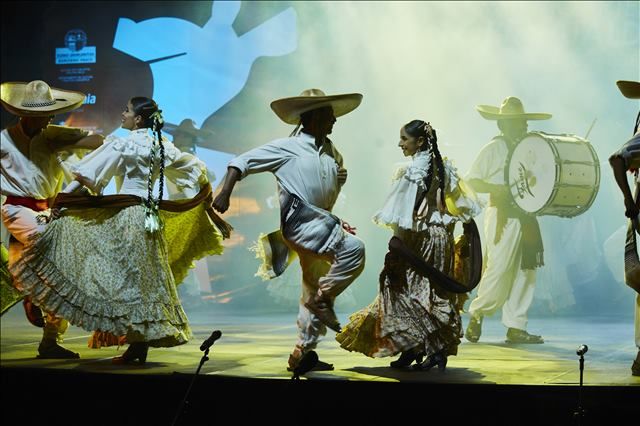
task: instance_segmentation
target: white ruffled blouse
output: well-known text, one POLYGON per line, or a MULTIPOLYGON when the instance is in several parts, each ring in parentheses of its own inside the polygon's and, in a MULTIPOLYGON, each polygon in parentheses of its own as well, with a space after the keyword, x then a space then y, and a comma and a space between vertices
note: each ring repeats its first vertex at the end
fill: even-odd
POLYGON ((456 221, 467 222, 480 213, 482 207, 472 190, 461 179, 451 161, 446 158, 443 159, 445 172, 445 196, 447 208, 444 214, 439 212, 436 203, 436 197, 438 177, 435 172, 426 198, 427 202, 426 212, 419 217, 414 212, 414 208, 419 191, 425 190, 424 179, 432 165, 431 158, 431 150, 415 153, 411 161, 401 165, 392 176, 392 188, 383 206, 373 217, 374 223, 395 230, 399 228, 418 232, 426 230, 432 224, 448 225, 456 221))
MULTIPOLYGON (((96 193, 101 193, 112 178, 116 177, 116 185, 118 193, 147 197, 148 176, 154 136, 150 129, 138 129, 130 132, 127 137, 108 136, 101 147, 91 152, 77 163, 68 166, 78 181, 96 193)), ((180 151, 169 141, 163 138, 163 144, 165 149, 164 174, 166 178, 175 184, 185 197, 194 197, 199 191, 201 186, 208 181, 206 165, 192 154, 180 151)), ((154 181, 159 177, 159 149, 154 156, 154 181)))

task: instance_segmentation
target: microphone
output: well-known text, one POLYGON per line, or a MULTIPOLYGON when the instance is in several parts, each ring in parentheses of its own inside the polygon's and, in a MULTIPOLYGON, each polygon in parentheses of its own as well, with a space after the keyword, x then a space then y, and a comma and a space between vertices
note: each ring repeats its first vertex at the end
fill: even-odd
POLYGON ((214 330, 209 338, 208 338, 201 344, 200 349, 202 351, 208 350, 215 342, 217 340, 221 337, 222 334, 220 330, 214 330))
POLYGON ((317 364, 319 359, 317 353, 314 351, 310 351, 302 357, 297 367, 293 370, 293 374, 294 378, 296 378, 301 375, 303 375, 313 369, 317 364))
POLYGON ((586 345, 580 345, 577 350, 576 353, 577 355, 582 356, 587 353, 588 350, 588 346, 586 345))

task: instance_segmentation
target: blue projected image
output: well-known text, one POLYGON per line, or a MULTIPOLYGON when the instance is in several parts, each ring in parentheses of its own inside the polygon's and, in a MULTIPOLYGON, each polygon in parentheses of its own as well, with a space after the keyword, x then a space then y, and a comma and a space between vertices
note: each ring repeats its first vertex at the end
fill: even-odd
POLYGON ((113 44, 114 48, 148 63, 153 73, 153 97, 161 106, 166 121, 178 123, 185 118, 193 119, 198 126, 239 93, 246 84, 252 64, 259 56, 279 56, 293 52, 297 47, 296 12, 289 8, 241 36, 237 35, 232 25, 240 9, 240 1, 213 1, 211 19, 202 27, 182 19, 172 18, 154 18, 137 23, 125 17, 119 20, 113 44))
MULTIPOLYGON (((237 95, 245 86, 253 63, 259 56, 281 56, 292 52, 297 48, 296 14, 292 8, 287 9, 241 36, 237 35, 232 25, 240 10, 241 1, 215 1, 212 6, 212 18, 202 27, 179 18, 155 18, 137 22, 127 18, 119 18, 113 44, 114 48, 148 63, 153 75, 153 97, 161 108, 166 122, 179 123, 184 119, 190 119, 199 126, 209 117, 237 95)), ((234 155, 197 146, 195 154, 207 165, 217 184, 226 171, 226 165, 234 155)), ((127 132, 119 128, 112 134, 124 136, 127 132)), ((115 191, 115 187, 112 183, 104 192, 115 191)))

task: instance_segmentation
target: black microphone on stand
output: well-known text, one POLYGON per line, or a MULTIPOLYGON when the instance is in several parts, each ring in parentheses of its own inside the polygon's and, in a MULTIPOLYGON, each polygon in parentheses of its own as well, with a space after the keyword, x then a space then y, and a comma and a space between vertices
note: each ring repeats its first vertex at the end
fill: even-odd
POLYGON ((222 334, 220 330, 215 330, 215 332, 214 330, 209 338, 208 338, 201 344, 200 349, 201 351, 205 351, 209 349, 221 336, 222 334))
POLYGON ((573 415, 574 416, 574 420, 577 425, 582 425, 582 420, 584 419, 586 410, 582 407, 582 388, 583 382, 584 360, 584 354, 586 354, 588 350, 588 346, 583 344, 578 347, 576 353, 579 357, 580 380, 579 387, 579 397, 578 406, 576 410, 573 415))
POLYGON ((198 375, 200 370, 205 362, 209 360, 208 356, 211 346, 220 338, 222 334, 220 330, 214 330, 210 336, 200 345, 200 350, 205 352, 204 353, 200 361, 200 363, 183 399, 173 420, 172 426, 178 425, 178 420, 185 409, 185 406, 189 405, 188 397, 195 380, 198 375))
POLYGON ((581 345, 576 352, 577 355, 582 356, 587 353, 588 349, 588 346, 586 345, 581 345))

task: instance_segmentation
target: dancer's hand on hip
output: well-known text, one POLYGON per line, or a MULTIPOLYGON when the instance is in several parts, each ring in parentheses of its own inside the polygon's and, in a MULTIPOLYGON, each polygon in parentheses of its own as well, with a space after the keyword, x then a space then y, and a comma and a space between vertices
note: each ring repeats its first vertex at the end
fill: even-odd
POLYGON ((356 235, 356 232, 357 228, 353 227, 350 226, 346 221, 342 221, 342 228, 347 232, 353 235, 356 235))

